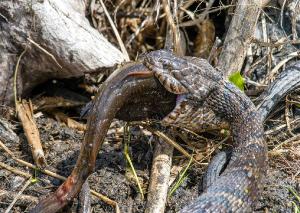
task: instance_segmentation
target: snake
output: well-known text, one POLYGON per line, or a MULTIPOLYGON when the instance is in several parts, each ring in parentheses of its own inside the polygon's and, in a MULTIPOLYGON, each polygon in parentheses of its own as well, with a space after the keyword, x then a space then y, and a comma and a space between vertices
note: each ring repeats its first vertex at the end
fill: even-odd
MULTIPOLYGON (((253 204, 259 194, 261 186, 261 179, 267 165, 267 150, 264 135, 262 119, 255 106, 247 96, 231 83, 223 77, 222 73, 212 67, 206 60, 190 57, 188 58, 178 57, 168 51, 160 50, 149 53, 144 60, 146 65, 154 74, 165 87, 168 91, 183 95, 182 101, 186 101, 188 105, 207 108, 211 110, 222 119, 228 122, 231 130, 234 142, 234 149, 230 161, 225 170, 215 182, 211 185, 191 204, 184 208, 181 212, 251 212, 253 204)), ((173 113, 180 115, 183 111, 185 116, 191 116, 186 114, 186 106, 179 105, 166 117, 166 122, 173 123, 173 121, 180 124, 180 116, 174 116, 173 113)))
POLYGON ((146 54, 141 61, 128 63, 115 71, 104 83, 90 107, 87 129, 75 167, 71 174, 63 184, 53 193, 42 199, 30 212, 57 212, 65 206, 79 193, 83 184, 87 178, 94 170, 96 157, 107 133, 110 124, 115 117, 126 121, 144 120, 148 118, 160 119, 167 124, 179 124, 189 129, 203 131, 207 129, 223 126, 230 126, 235 143, 235 147, 229 163, 222 175, 197 199, 181 211, 184 212, 228 212, 232 211, 241 212, 251 211, 251 207, 258 195, 261 177, 266 167, 267 158, 261 117, 248 97, 224 78, 221 73, 210 65, 205 60, 191 57, 178 57, 164 49, 146 54))

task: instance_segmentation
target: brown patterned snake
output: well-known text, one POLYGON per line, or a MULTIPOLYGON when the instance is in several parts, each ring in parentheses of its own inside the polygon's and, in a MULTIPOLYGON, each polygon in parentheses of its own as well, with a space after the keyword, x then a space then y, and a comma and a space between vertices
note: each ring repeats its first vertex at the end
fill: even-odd
POLYGON ((167 92, 155 78, 142 77, 149 74, 149 70, 140 63, 136 62, 125 65, 111 75, 103 85, 92 106, 88 123, 88 127, 75 168, 63 185, 53 194, 42 200, 31 212, 55 212, 59 210, 77 195, 86 179, 94 169, 95 159, 108 130, 109 125, 114 117, 128 121, 141 120, 148 118, 161 118, 165 116, 164 122, 178 124, 195 131, 202 131, 209 128, 216 128, 229 122, 236 144, 233 156, 226 170, 221 176, 194 204, 182 211, 213 211, 217 209, 221 212, 229 210, 240 211, 250 211, 251 204, 257 195, 260 176, 266 163, 265 147, 262 137, 263 133, 261 123, 253 105, 248 98, 233 86, 222 78, 221 74, 214 69, 204 60, 189 57, 185 58, 179 58, 166 51, 155 51, 145 56, 144 61, 150 69, 171 92, 180 93, 187 92, 187 94, 180 95, 176 98, 172 93, 167 92))
POLYGON ((235 147, 230 161, 227 167, 220 177, 192 204, 184 208, 181 212, 251 212, 251 206, 258 195, 261 176, 266 167, 267 159, 267 151, 264 139, 264 134, 262 120, 251 100, 237 88, 223 78, 221 73, 216 70, 205 60, 194 58, 180 58, 167 51, 160 50, 149 53, 144 60, 146 65, 154 74, 165 87, 168 91, 179 94, 185 94, 180 104, 177 103, 176 108, 163 120, 167 123, 174 123, 181 124, 181 117, 191 117, 194 112, 188 110, 194 107, 211 109, 216 114, 228 122, 230 126, 235 143, 235 147))

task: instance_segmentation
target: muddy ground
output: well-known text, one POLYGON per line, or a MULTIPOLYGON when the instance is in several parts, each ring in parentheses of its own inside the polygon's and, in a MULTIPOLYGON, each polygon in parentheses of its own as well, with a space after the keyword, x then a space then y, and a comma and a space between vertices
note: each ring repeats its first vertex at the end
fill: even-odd
MULTIPOLYGON (((121 212, 144 212, 145 201, 142 201, 135 183, 125 170, 128 168, 123 154, 122 131, 122 122, 115 121, 103 146, 98 156, 96 164, 96 170, 89 178, 91 189, 103 194, 118 202, 121 212)), ((295 175, 294 170, 297 165, 297 159, 288 159, 288 154, 284 153, 280 156, 270 156, 269 168, 264 180, 265 186, 261 195, 256 205, 256 212, 294 212, 294 207, 292 201, 298 204, 296 199, 288 188, 289 187, 296 191, 300 192, 299 173, 295 175)), ((40 113, 37 121, 41 136, 48 164, 48 169, 64 176, 68 176, 71 172, 73 168, 79 153, 80 145, 83 139, 83 132, 72 129, 67 127, 50 116, 44 113, 40 113)), ((136 128, 131 131, 133 135, 130 145, 130 151, 137 174, 142 180, 144 189, 146 192, 149 178, 154 143, 150 135, 145 135, 136 128)), ((201 189, 202 174, 205 169, 194 165, 188 172, 188 177, 168 201, 166 212, 176 212, 197 197, 199 189, 201 189)), ((32 196, 38 198, 44 197, 57 188, 62 182, 56 179, 36 171, 37 183, 28 186, 23 194, 32 196)), ((31 153, 26 141, 23 131, 19 123, 14 122, 15 130, 21 141, 17 143, 11 142, 5 145, 20 158, 32 163, 31 153)), ((26 179, 11 172, 0 168, 0 189, 18 193, 26 181, 26 179)), ((0 152, 0 161, 26 172, 34 174, 32 170, 20 165, 13 160, 1 149, 0 152)), ((92 208, 93 212, 115 212, 112 207, 104 203, 97 198, 93 197, 92 202, 92 208)), ((13 208, 12 212, 27 212, 34 204, 17 203, 13 208)), ((183 160, 182 155, 175 151, 174 156, 174 165, 179 164, 184 167, 186 166, 188 159, 183 160)), ((4 212, 12 200, 4 198, 6 196, 0 196, 0 212, 4 212)), ((63 212, 76 212, 76 207, 77 201, 74 201, 72 208, 63 212)))

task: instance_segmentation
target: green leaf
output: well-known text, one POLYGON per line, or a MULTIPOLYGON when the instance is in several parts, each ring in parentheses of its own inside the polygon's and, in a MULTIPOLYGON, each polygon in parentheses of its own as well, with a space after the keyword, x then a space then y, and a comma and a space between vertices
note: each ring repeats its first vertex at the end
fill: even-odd
POLYGON ((244 79, 241 75, 239 71, 235 72, 229 76, 229 81, 239 88, 240 90, 244 91, 244 87, 245 83, 244 79))
POLYGON ((38 182, 38 179, 36 178, 31 178, 31 184, 34 184, 38 182))

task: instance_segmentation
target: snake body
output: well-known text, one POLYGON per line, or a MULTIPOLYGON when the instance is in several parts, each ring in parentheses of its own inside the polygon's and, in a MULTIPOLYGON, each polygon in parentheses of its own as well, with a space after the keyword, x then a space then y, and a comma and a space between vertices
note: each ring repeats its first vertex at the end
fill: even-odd
MULTIPOLYGON (((31 212, 55 212, 59 210, 77 195, 86 179, 94 168, 96 156, 106 135, 109 125, 114 117, 128 121, 141 120, 148 118, 163 118, 164 123, 180 125, 199 133, 207 129, 226 128, 230 125, 235 143, 235 148, 231 159, 224 173, 194 202, 181 211, 186 212, 251 212, 251 206, 258 194, 261 176, 266 165, 266 150, 263 135, 263 131, 260 117, 251 102, 246 96, 224 79, 220 73, 209 65, 205 60, 190 57, 180 58, 166 51, 156 51, 146 55, 143 61, 147 68, 139 62, 130 63, 117 70, 102 86, 89 111, 88 127, 75 168, 70 176, 56 192, 43 199, 31 212), (153 78, 144 78, 131 73, 153 72, 157 79, 153 78)), ((262 106, 268 106, 266 111, 280 99, 273 93, 269 95, 262 106)), ((290 75, 284 74, 282 80, 289 79, 296 82, 290 75)), ((300 64, 293 70, 297 71, 300 64)), ((277 87, 272 86, 271 92, 277 87)), ((287 83, 296 87, 295 83, 291 84, 287 83)), ((292 91, 291 87, 285 87, 292 91)), ((280 90, 278 94, 284 90, 280 90)))
MULTIPOLYGON (((267 160, 267 152, 264 135, 262 120, 251 100, 237 88, 223 78, 222 74, 209 65, 207 61, 201 59, 193 58, 188 59, 176 57, 172 53, 162 50, 149 53, 145 59, 145 64, 149 69, 153 71, 163 85, 171 92, 183 91, 184 98, 190 105, 211 109, 217 115, 229 123, 235 143, 235 147, 229 164, 221 176, 217 179, 215 183, 208 187, 204 193, 190 205, 183 209, 182 212, 250 212, 252 204, 258 195, 261 177, 266 166, 267 160), (174 86, 170 86, 170 82, 175 82, 174 86), (167 79, 169 74, 170 80, 167 79), (179 89, 175 87, 183 87, 179 89), (168 84, 163 83, 168 82, 168 84)), ((180 123, 171 112, 165 120, 170 123, 174 120, 180 123), (176 119, 169 119, 173 117, 176 119)), ((180 114, 180 110, 175 109, 176 113, 180 114)))

